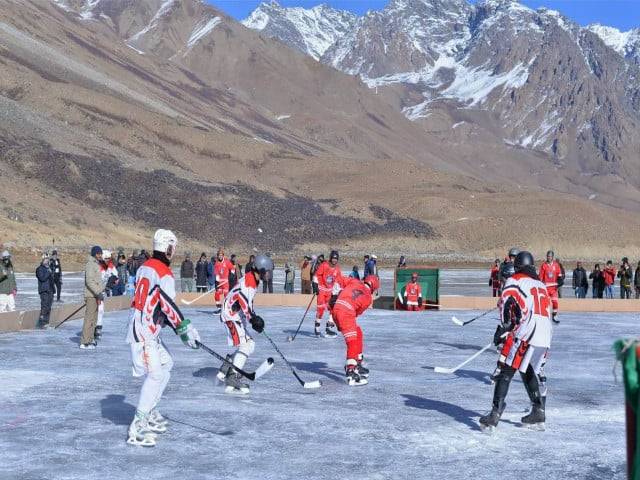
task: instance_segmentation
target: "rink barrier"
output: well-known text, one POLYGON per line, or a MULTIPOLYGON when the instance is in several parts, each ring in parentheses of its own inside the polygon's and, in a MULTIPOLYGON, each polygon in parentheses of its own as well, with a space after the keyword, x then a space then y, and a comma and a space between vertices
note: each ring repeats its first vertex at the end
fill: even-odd
MULTIPOLYGON (((560 315, 564 312, 615 313, 640 313, 640 300, 604 299, 586 299, 564 298, 559 300, 560 315)), ((448 296, 444 295, 439 297, 441 310, 490 310, 496 306, 497 299, 490 297, 476 297, 448 296)), ((7 332, 34 329, 38 321, 39 315, 39 310, 0 313, 0 332, 7 332)), ((254 303, 256 307, 295 307, 306 308, 311 299, 311 295, 294 294, 260 294, 256 295, 254 303)), ((50 318, 50 324, 55 326, 63 320, 82 304, 74 303, 53 307, 50 318)), ((107 312, 129 309, 131 302, 130 297, 126 296, 107 298, 105 304, 107 312)), ((374 308, 383 309, 393 309, 394 296, 381 296, 374 301, 374 308)), ((194 303, 188 307, 214 307, 214 298, 212 293, 194 303)), ((178 294, 176 300, 179 306, 187 308, 181 304, 181 300, 192 300, 200 294, 194 293, 189 294, 178 294)), ((81 310, 70 319, 79 319, 84 317, 84 310, 81 310)), ((316 308, 315 298, 312 303, 312 308, 316 308)))

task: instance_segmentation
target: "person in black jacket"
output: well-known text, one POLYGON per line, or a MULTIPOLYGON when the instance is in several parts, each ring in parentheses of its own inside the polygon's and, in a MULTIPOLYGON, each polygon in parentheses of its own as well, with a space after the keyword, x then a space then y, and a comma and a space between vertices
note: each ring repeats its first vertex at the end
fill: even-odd
POLYGON ((41 329, 47 328, 49 321, 52 304, 55 290, 53 273, 49 267, 49 257, 47 254, 43 254, 41 263, 36 270, 36 275, 38 282, 38 291, 41 301, 41 309, 37 327, 41 329))
POLYGON ((604 274, 600 268, 600 264, 596 263, 594 266, 594 270, 590 273, 589 278, 592 279, 592 298, 603 298, 603 296, 605 285, 604 274))
POLYGON ((245 274, 247 274, 253 271, 254 271, 255 263, 255 255, 250 255, 249 260, 245 266, 245 274))
POLYGON ((577 264, 576 269, 573 270, 573 278, 572 283, 576 298, 585 298, 588 288, 588 282, 586 270, 582 267, 582 262, 578 261, 577 264))
POLYGON ((208 272, 208 263, 206 254, 203 252, 200 257, 200 258, 196 264, 196 291, 199 293, 203 293, 207 292, 208 288, 207 276, 208 272))
POLYGON ((49 261, 49 267, 52 272, 53 276, 53 281, 55 289, 56 301, 60 302, 61 291, 62 283, 62 272, 61 263, 59 259, 57 250, 53 250, 52 255, 49 261))

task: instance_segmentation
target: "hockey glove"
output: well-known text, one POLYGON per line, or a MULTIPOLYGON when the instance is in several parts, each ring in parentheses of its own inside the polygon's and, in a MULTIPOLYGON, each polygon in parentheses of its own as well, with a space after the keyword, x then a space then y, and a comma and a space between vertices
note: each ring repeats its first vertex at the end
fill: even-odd
POLYGON ((494 345, 499 346, 500 344, 504 342, 504 335, 510 330, 502 325, 498 325, 494 334, 493 341, 494 345))
POLYGON ((256 332, 261 333, 263 332, 264 328, 264 321, 260 316, 253 314, 250 319, 250 323, 252 327, 256 332))
POLYGON ((180 324, 176 330, 176 332, 180 337, 184 344, 189 347, 195 349, 199 348, 197 344, 200 340, 200 337, 198 332, 189 319, 184 319, 180 324))

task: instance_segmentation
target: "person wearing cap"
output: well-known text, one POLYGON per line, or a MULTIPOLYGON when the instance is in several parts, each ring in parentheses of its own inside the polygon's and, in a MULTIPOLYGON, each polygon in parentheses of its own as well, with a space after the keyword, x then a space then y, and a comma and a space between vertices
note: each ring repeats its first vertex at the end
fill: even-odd
POLYGON ((50 259, 48 253, 43 253, 40 264, 35 271, 38 282, 38 291, 41 301, 41 309, 37 327, 41 329, 47 328, 49 324, 50 315, 55 289, 54 285, 53 274, 49 266, 50 259))
POLYGON ((311 269, 311 256, 305 255, 303 260, 300 265, 301 291, 302 294, 312 294, 311 269))
POLYGON ((374 254, 370 254, 369 265, 369 273, 367 274, 371 275, 378 276, 377 261, 378 257, 374 254))
POLYGON ((54 249, 51 253, 51 257, 49 261, 49 267, 52 272, 53 276, 53 280, 55 291, 56 301, 59 302, 61 301, 60 297, 61 295, 62 279, 62 271, 60 259, 58 257, 58 252, 54 249))
POLYGON ((100 246, 94 246, 91 250, 91 254, 85 267, 85 288, 84 293, 86 306, 81 338, 80 345, 80 349, 95 349, 97 344, 95 340, 95 333, 97 325, 99 305, 104 301, 105 284, 103 277, 101 266, 103 252, 100 246))
POLYGON ((627 257, 623 257, 622 260, 621 265, 617 273, 617 276, 620 280, 620 299, 631 299, 631 287, 633 279, 633 270, 631 266, 627 257))
POLYGON ((421 286, 418 282, 418 273, 413 271, 410 283, 409 281, 405 287, 405 290, 403 298, 403 305, 405 309, 409 311, 418 311, 422 309, 423 301, 421 286))
POLYGON ((13 266, 10 253, 6 250, 1 253, 0 270, 0 313, 8 311, 10 312, 15 311, 15 297, 17 293, 17 285, 13 266))

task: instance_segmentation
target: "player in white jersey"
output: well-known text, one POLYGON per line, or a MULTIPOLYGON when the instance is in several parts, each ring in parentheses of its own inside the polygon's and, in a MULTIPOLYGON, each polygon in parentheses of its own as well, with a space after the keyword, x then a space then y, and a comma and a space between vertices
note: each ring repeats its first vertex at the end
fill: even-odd
POLYGON ((176 251, 177 239, 171 231, 160 229, 155 232, 153 243, 153 256, 138 269, 136 287, 126 341, 130 344, 132 363, 132 372, 135 377, 145 376, 135 416, 129 428, 127 442, 134 445, 151 446, 156 445, 156 433, 165 433, 168 421, 159 413, 156 407, 169 380, 173 362, 171 355, 160 338, 160 330, 167 325, 171 327, 187 346, 196 349, 200 338, 196 329, 182 314, 174 302, 175 296, 175 281, 169 264, 176 251))
MULTIPOLYGON (((221 322, 226 326, 228 334, 228 344, 236 348, 232 361, 234 365, 242 370, 249 356, 255 351, 255 342, 248 332, 248 324, 260 334, 264 329, 264 320, 254 312, 253 301, 261 277, 272 263, 271 259, 263 255, 258 255, 251 270, 231 289, 225 298, 220 315, 221 322)), ((228 364, 224 363, 217 375, 218 380, 225 382, 225 392, 235 394, 249 394, 249 386, 241 382, 241 377, 239 373, 230 368, 228 364)))
POLYGON ((545 403, 541 392, 539 376, 550 346, 552 333, 550 302, 546 287, 537 277, 533 256, 524 250, 517 255, 514 262, 515 274, 506 281, 501 296, 501 325, 493 338, 496 343, 506 337, 500 355, 500 373, 496 376, 492 409, 490 413, 480 418, 480 424, 484 427, 496 427, 506 406, 505 399, 512 379, 516 371, 519 371, 532 405, 532 412, 521 419, 523 425, 544 427, 545 417, 545 403))

